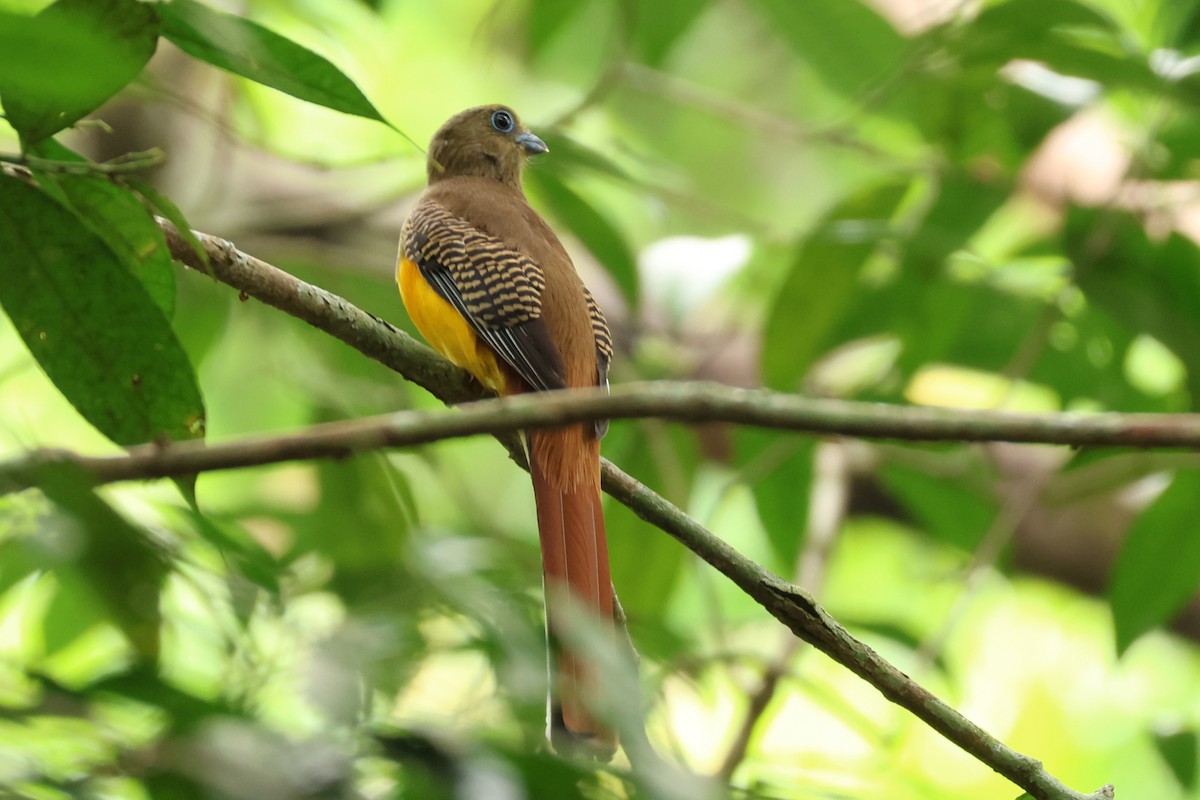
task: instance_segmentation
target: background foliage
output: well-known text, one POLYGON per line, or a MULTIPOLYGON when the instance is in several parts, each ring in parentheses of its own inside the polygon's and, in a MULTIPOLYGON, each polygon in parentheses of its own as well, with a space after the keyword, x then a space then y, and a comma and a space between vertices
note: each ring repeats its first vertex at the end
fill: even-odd
MULTIPOLYGON (((619 345, 615 379, 696 377, 848 398, 1017 410, 1191 411, 1200 393, 1200 183, 1200 4, 1170 0, 1011 0, 995 3, 882 0, 452 0, 440 3, 263 0, 227 13, 190 0, 151 5, 125 0, 6 0, 0 6, 0 149, 36 181, 0 175, 0 445, 11 457, 38 445, 101 453, 159 437, 220 439, 409 407, 434 407, 432 399, 335 341, 171 262, 151 212, 192 224, 407 327, 391 275, 400 220, 425 179, 420 143, 452 112, 482 102, 510 102, 552 147, 528 174, 530 198, 553 219, 609 314, 619 345)), ((728 783, 749 797, 1013 798, 1017 791, 829 662, 799 649, 754 604, 618 505, 607 508, 615 580, 640 649, 650 737, 666 758, 714 779, 702 788, 657 769, 598 769, 540 753, 543 669, 536 541, 527 478, 482 438, 336 463, 299 464, 93 492, 76 475, 48 474, 40 490, 0 497, 0 787, 15 797, 424 797, 701 796, 728 783), (784 676, 764 712, 745 722, 750 699, 772 668, 784 676)), ((840 621, 983 726, 1079 789, 1114 782, 1121 797, 1196 797, 1200 489, 1195 455, 1095 452, 1012 446, 932 447, 810 441, 756 430, 614 424, 605 454, 774 571, 815 585, 840 621)))

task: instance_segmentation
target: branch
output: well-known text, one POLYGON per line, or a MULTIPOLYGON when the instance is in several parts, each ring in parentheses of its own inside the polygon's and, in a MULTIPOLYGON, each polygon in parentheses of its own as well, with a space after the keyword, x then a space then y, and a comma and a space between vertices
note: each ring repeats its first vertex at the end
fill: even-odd
MULTIPOLYGON (((246 438, 226 443, 183 442, 142 445, 117 456, 91 457, 60 450, 39 450, 0 465, 0 492, 35 485, 34 471, 47 463, 70 462, 84 468, 101 484, 124 480, 176 477, 208 471, 264 465, 287 461, 345 457, 384 448, 411 446, 482 434, 502 434, 600 419, 660 418, 684 422, 725 422, 813 434, 855 435, 859 437, 937 441, 1002 441, 1102 446, 1159 447, 1200 447, 1200 415, 1128 415, 1115 413, 1090 415, 1025 415, 922 408, 814 399, 762 390, 749 390, 702 382, 651 382, 623 384, 611 390, 580 389, 479 400, 459 406, 456 413, 409 411, 317 425, 289 434, 246 438)), ((363 314, 345 301, 315 288, 310 300, 369 344, 390 335, 407 339, 413 349, 421 347, 395 328, 365 314, 381 329, 364 331, 353 314, 363 314)), ((439 395, 458 396, 471 386, 462 380, 439 395)))
MULTIPOLYGON (((130 471, 132 465, 178 466, 182 458, 193 471, 214 451, 226 458, 261 459, 266 448, 277 448, 272 459, 307 457, 319 441, 329 455, 345 455, 370 442, 374 447, 406 425, 413 441, 430 441, 454 430, 459 435, 595 418, 659 414, 677 419, 722 419, 816 432, 921 439, 933 433, 952 439, 1009 438, 1013 440, 1144 446, 1200 446, 1200 421, 1193 417, 1034 417, 921 410, 818 401, 722 388, 669 385, 665 388, 635 387, 617 390, 611 400, 589 392, 490 401, 453 414, 428 415, 406 412, 381 419, 336 423, 296 435, 202 447, 184 444, 142 448, 122 457, 83 460, 82 465, 130 471), (423 432, 410 431, 417 421, 427 429, 423 432), (687 412, 670 412, 682 403, 687 412)), ((948 739, 1040 800, 1106 800, 1114 795, 1111 786, 1086 795, 1071 790, 1046 772, 1039 762, 1009 749, 900 672, 832 619, 807 593, 761 568, 660 496, 606 461, 602 475, 605 490, 649 523, 664 530, 721 572, 797 635, 876 687, 884 696, 913 713, 948 739)), ((159 220, 176 259, 327 332, 420 385, 448 403, 478 398, 483 391, 461 371, 395 328, 338 297, 240 252, 230 243, 205 234, 196 234, 212 263, 202 266, 191 246, 168 221, 159 220)))

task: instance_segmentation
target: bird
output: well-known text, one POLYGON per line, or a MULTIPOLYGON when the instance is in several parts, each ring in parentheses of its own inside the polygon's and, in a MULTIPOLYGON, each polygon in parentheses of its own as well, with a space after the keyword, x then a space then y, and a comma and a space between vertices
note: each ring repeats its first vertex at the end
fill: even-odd
MULTIPOLYGON (((530 205, 523 190, 522 175, 527 159, 549 152, 546 144, 525 126, 511 107, 485 104, 455 114, 434 133, 427 154, 427 186, 402 225, 397 271, 401 299, 415 327, 432 347, 500 396, 607 385, 613 346, 605 316, 579 276, 566 249, 547 222, 530 205)), ((600 491, 600 442, 608 423, 591 422, 552 429, 526 431, 524 438, 533 488, 542 560, 550 672, 548 735, 555 750, 579 745, 590 754, 610 758, 617 745, 617 735, 593 713, 584 695, 593 694, 601 675, 584 653, 564 643, 567 627, 587 613, 599 631, 615 634, 614 601, 600 491)))

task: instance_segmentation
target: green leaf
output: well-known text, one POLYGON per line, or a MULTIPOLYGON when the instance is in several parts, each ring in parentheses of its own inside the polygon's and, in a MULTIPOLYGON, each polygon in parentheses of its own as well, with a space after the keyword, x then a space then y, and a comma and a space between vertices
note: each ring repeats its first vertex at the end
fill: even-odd
POLYGON ((143 783, 150 797, 160 800, 205 800, 212 796, 204 784, 190 777, 172 772, 154 772, 143 779, 143 783))
POLYGON ((9 122, 27 145, 43 140, 88 115, 136 77, 155 51, 159 31, 158 6, 136 0, 59 0, 31 18, 0 12, 0 96, 9 122))
POLYGON ((877 474, 889 494, 899 501, 918 526, 931 536, 960 548, 966 552, 973 552, 978 546, 995 518, 998 509, 995 501, 964 481, 949 481, 943 476, 937 476, 897 463, 888 463, 877 474))
POLYGON ((1176 474, 1170 486, 1135 521, 1114 564, 1109 599, 1113 614, 1118 654, 1123 654, 1136 639, 1153 628, 1169 621, 1195 593, 1200 580, 1200 471, 1181 471, 1176 474))
POLYGON ((1159 240, 1151 239, 1140 221, 1129 214, 1074 208, 1068 213, 1064 245, 1076 267, 1077 283, 1089 300, 1130 331, 1148 333, 1165 345, 1187 365, 1187 380, 1193 403, 1200 402, 1200 349, 1194 345, 1200 340, 1200 254, 1194 242, 1174 232, 1159 240))
POLYGON ((212 65, 309 102, 392 126, 369 101, 353 81, 325 58, 254 22, 215 10, 192 0, 173 0, 160 6, 165 37, 189 55, 212 65))
POLYGON ((256 540, 235 524, 212 519, 191 508, 189 516, 197 531, 205 540, 218 549, 239 573, 278 599, 280 593, 278 574, 282 568, 274 558, 256 540))
POLYGON ((852 98, 877 85, 901 68, 909 44, 889 23, 867 5, 857 0, 758 0, 771 26, 781 34, 799 58, 808 63, 831 89, 852 98))
POLYGON ((647 2, 634 4, 633 44, 645 62, 653 67, 661 65, 672 47, 708 6, 708 0, 671 0, 664 2, 647 2))
POLYGON ((954 171, 942 177, 935 200, 915 231, 906 239, 902 267, 905 271, 916 270, 925 277, 936 275, 941 269, 946 258, 961 248, 1008 198, 1007 187, 991 183, 984 183, 963 172, 954 171))
POLYGON ((535 57, 541 54, 564 26, 587 5, 586 0, 530 0, 530 7, 525 16, 527 26, 526 31, 526 45, 528 53, 535 57))
POLYGON ((529 170, 527 179, 549 207, 553 215, 561 220, 607 270, 630 305, 636 305, 638 294, 638 277, 636 263, 630 247, 614 224, 602 215, 581 196, 556 177, 538 170, 529 170))
POLYGON ((150 296, 168 319, 173 315, 175 303, 175 268, 164 235, 139 198, 121 185, 99 175, 50 174, 38 171, 38 177, 41 184, 51 180, 64 194, 73 209, 93 233, 100 237, 142 284, 150 296))
POLYGON ((813 472, 814 440, 795 437, 783 437, 778 431, 747 429, 738 431, 738 459, 745 479, 749 484, 755 499, 758 515, 780 564, 789 569, 794 565, 807 533, 809 502, 813 472))
POLYGON ((1001 51, 1031 40, 1045 38, 1053 32, 1068 29, 1092 29, 1113 34, 1120 33, 1115 20, 1092 5, 1076 0, 1007 0, 1007 2, 991 4, 980 12, 969 25, 969 33, 963 36, 964 41, 981 50, 985 48, 1001 51))
POLYGON ((107 699, 114 695, 164 710, 170 717, 169 728, 171 732, 182 736, 188 734, 205 721, 216 718, 242 718, 246 715, 238 708, 220 700, 213 700, 199 697, 167 683, 151 666, 142 665, 124 673, 110 676, 89 685, 86 690, 89 700, 97 701, 107 699))
POLYGON ((108 618, 122 630, 141 658, 147 661, 157 660, 161 619, 159 595, 168 571, 168 562, 143 531, 136 528, 115 511, 91 489, 88 478, 72 466, 42 470, 38 484, 45 495, 78 525, 59 532, 72 540, 71 561, 55 566, 61 590, 77 593, 74 600, 103 610, 108 618))
POLYGON ((371 454, 341 462, 323 461, 316 465, 321 500, 314 511, 296 519, 295 553, 316 552, 331 560, 335 571, 331 584, 346 602, 355 606, 377 602, 382 598, 394 597, 403 591, 413 591, 407 571, 407 552, 410 545, 412 509, 405 477, 383 454, 371 454))
POLYGON ((1155 747, 1170 769, 1182 788, 1189 792, 1193 792, 1197 784, 1197 760, 1198 739, 1197 732, 1190 730, 1185 730, 1170 734, 1154 734, 1155 747))
POLYGON ((162 438, 187 439, 203 436, 205 411, 192 366, 164 316, 140 283, 101 240, 66 209, 34 187, 12 177, 0 176, 0 304, 48 377, 89 422, 119 445, 130 445, 162 438))
POLYGON ((537 164, 536 170, 531 170, 529 174, 549 172, 561 178, 583 169, 590 170, 600 175, 641 186, 639 182, 607 155, 580 142, 565 133, 553 129, 540 134, 553 155, 537 164))
MULTIPOLYGON (((624 504, 607 503, 604 510, 612 575, 622 604, 631 620, 662 620, 687 563, 687 551, 668 537, 646 537, 642 535, 646 523, 624 504)), ((686 506, 695 481, 695 471, 701 460, 694 433, 680 426, 666 426, 651 420, 640 420, 627 424, 613 425, 603 443, 604 454, 615 463, 680 506, 686 506)))
POLYGON ((907 188, 907 184, 888 184, 852 197, 833 210, 799 246, 794 265, 775 300, 766 325, 763 349, 763 378, 769 387, 784 391, 794 391, 816 358, 821 354, 830 334, 838 325, 845 310, 851 303, 858 288, 861 268, 888 231, 888 223, 907 188))

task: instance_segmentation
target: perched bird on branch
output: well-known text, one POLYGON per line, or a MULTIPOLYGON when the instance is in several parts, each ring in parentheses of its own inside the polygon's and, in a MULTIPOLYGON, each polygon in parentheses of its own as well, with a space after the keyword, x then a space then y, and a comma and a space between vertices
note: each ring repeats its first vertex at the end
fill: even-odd
MULTIPOLYGON (((526 200, 520 179, 527 158, 549 151, 544 142, 524 127, 512 109, 497 105, 467 109, 449 120, 434 134, 428 154, 428 186, 403 226, 397 276, 404 305, 418 330, 433 347, 500 395, 605 385, 613 347, 605 318, 579 277, 559 238, 526 200)), ((614 631, 612 591, 600 491, 600 440, 606 425, 588 423, 526 433, 526 444, 535 498, 542 556, 547 624, 552 647, 550 736, 557 746, 567 739, 587 741, 590 751, 610 756, 617 738, 589 709, 587 700, 601 676, 583 652, 564 643, 571 620, 591 618, 608 635, 614 631)))

